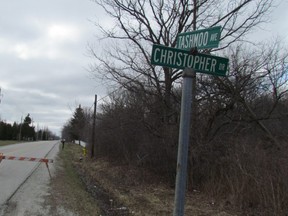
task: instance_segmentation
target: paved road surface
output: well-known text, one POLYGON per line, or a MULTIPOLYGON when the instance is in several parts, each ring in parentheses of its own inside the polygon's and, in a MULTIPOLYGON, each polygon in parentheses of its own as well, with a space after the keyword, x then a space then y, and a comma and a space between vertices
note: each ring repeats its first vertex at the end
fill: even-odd
MULTIPOLYGON (((21 161, 3 160, 0 164, 0 209, 13 195, 37 167, 40 164, 36 162, 21 161)), ((30 157, 43 158, 50 152, 52 148, 60 142, 58 141, 41 141, 39 142, 34 142, 24 143, 0 147, 0 152, 8 156, 17 156, 30 157)), ((48 170, 47 172, 47 178, 49 178, 48 170)))

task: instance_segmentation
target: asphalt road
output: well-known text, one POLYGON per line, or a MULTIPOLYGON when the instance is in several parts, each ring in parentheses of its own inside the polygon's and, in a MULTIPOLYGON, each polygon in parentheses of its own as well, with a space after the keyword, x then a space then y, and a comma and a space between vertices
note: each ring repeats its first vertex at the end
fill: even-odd
MULTIPOLYGON (((4 160, 0 164, 0 209, 4 205, 10 200, 20 187, 34 171, 39 165, 39 162, 20 161, 14 160, 4 160)), ((1 147, 0 148, 0 153, 2 153, 6 156, 29 157, 41 158, 45 158, 48 153, 60 142, 58 141, 42 141, 38 142, 33 142, 17 144, 1 147)), ((47 178, 49 178, 49 174, 47 170, 47 178)))

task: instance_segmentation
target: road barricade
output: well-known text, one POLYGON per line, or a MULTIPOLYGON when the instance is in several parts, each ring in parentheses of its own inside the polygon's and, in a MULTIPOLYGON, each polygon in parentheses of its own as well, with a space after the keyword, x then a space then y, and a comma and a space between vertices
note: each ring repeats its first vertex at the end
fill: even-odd
POLYGON ((0 153, 0 163, 3 159, 10 160, 15 160, 24 161, 39 162, 49 163, 53 163, 53 160, 51 159, 41 158, 25 157, 8 156, 4 156, 3 153, 0 153))
POLYGON ((53 160, 52 159, 42 158, 26 157, 9 156, 3 155, 3 153, 0 153, 0 164, 3 159, 10 160, 26 161, 35 162, 41 162, 45 163, 49 173, 50 178, 51 176, 51 174, 49 168, 48 163, 53 163, 53 160))

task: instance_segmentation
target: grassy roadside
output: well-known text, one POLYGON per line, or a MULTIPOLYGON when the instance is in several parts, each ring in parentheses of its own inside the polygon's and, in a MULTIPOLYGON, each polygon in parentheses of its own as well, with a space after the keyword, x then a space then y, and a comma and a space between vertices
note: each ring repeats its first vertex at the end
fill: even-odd
MULTIPOLYGON (((86 190, 94 197, 94 201, 89 199, 88 206, 94 205, 98 205, 101 210, 102 215, 128 215, 143 216, 162 215, 164 216, 173 214, 174 189, 167 185, 163 184, 159 178, 153 174, 139 167, 134 167, 114 164, 110 163, 103 159, 96 160, 92 160, 88 157, 84 158, 80 163, 79 159, 82 155, 82 148, 78 145, 73 144, 66 145, 64 150, 60 152, 60 157, 63 158, 63 162, 65 169, 60 173, 67 173, 66 179, 67 183, 64 187, 75 188, 79 186, 79 190, 84 188, 82 182, 84 182, 86 190), (129 214, 126 213, 129 208, 129 214), (126 209, 124 214, 123 209, 126 209)), ((208 197, 197 190, 192 193, 188 193, 186 198, 185 215, 206 216, 225 216, 240 215, 235 213, 224 204, 225 202, 213 199, 213 197, 208 197)), ((66 193, 66 197, 61 199, 66 199, 77 196, 77 200, 82 200, 81 195, 75 194, 68 194, 68 192, 62 191, 63 187, 58 189, 56 186, 57 191, 61 197, 66 193)), ((66 201, 71 203, 65 203, 70 206, 76 205, 78 201, 66 201)), ((90 215, 88 210, 88 214, 83 213, 80 215, 90 215)))
POLYGON ((0 146, 4 146, 8 145, 15 144, 19 143, 19 141, 13 140, 6 140, 8 141, 4 140, 0 140, 0 146))
MULTIPOLYGON (((49 199, 50 204, 58 208, 59 206, 72 212, 76 215, 82 215, 93 216, 100 215, 100 211, 93 198, 85 189, 85 185, 83 183, 79 178, 73 167, 73 161, 78 160, 77 156, 80 150, 77 145, 67 143, 64 150, 60 149, 58 156, 56 159, 57 161, 56 171, 55 175, 52 179, 50 185, 50 190, 51 195, 49 199)), ((55 209, 53 215, 59 215, 59 210, 55 209)))

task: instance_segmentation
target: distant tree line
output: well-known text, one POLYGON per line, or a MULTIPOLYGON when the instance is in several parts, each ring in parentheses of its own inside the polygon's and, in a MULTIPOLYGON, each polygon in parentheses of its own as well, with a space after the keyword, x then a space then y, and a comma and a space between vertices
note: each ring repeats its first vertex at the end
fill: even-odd
POLYGON ((25 117, 23 122, 19 124, 15 122, 12 124, 6 122, 1 120, 0 123, 0 140, 20 140, 29 141, 42 140, 57 139, 57 136, 51 132, 48 128, 42 129, 35 131, 35 126, 32 125, 32 120, 29 114, 25 117))

